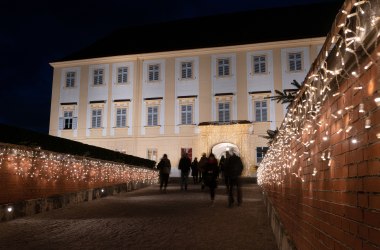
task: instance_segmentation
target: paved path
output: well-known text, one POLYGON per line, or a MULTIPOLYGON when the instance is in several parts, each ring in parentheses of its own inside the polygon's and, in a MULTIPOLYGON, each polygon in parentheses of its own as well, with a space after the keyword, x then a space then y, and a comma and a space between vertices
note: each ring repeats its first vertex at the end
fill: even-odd
POLYGON ((166 194, 158 192, 158 185, 152 186, 139 190, 108 197, 40 214, 11 221, 0 223, 0 249, 129 249, 250 249, 271 250, 277 249, 261 197, 260 189, 256 184, 246 184, 243 189, 243 205, 239 207, 227 208, 227 198, 224 187, 218 187, 215 205, 211 207, 207 190, 201 191, 199 185, 191 185, 188 191, 180 191, 178 185, 171 184, 166 194))

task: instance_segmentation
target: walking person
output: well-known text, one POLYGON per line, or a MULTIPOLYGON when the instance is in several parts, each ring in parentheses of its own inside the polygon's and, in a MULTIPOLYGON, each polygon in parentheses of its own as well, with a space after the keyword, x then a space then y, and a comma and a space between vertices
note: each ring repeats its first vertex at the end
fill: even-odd
POLYGON ((241 206, 242 202, 242 197, 241 180, 241 176, 243 169, 243 164, 240 157, 233 153, 229 158, 227 161, 226 167, 226 171, 228 176, 229 181, 228 186, 229 184, 229 190, 228 203, 229 207, 232 207, 234 203, 234 187, 236 187, 237 197, 238 206, 241 206))
POLYGON ((204 181, 204 169, 208 161, 207 156, 206 158, 206 153, 203 153, 200 160, 199 161, 198 166, 199 176, 199 180, 201 183, 201 189, 203 190, 205 186, 204 181))
POLYGON ((224 179, 224 181, 226 188, 226 193, 229 194, 229 174, 227 169, 226 169, 227 167, 230 156, 230 155, 229 151, 226 151, 226 156, 223 166, 223 170, 222 175, 224 179))
POLYGON ((205 185, 209 187, 211 202, 211 206, 215 205, 214 204, 215 196, 215 190, 217 186, 217 180, 219 173, 218 163, 213 153, 212 152, 209 156, 207 163, 205 164, 203 176, 205 185))
POLYGON ((179 166, 178 167, 181 172, 181 181, 180 179, 181 190, 187 190, 188 182, 188 177, 190 172, 191 166, 191 161, 187 153, 183 153, 181 158, 179 162, 179 166))
POLYGON ((197 157, 195 157, 191 165, 191 169, 193 180, 193 184, 197 184, 198 182, 198 162, 197 157))
POLYGON ((219 177, 224 178, 224 171, 225 157, 226 156, 222 155, 219 161, 219 169, 221 176, 219 177))
POLYGON ((167 156, 167 154, 164 154, 157 166, 158 171, 159 169, 160 185, 160 191, 162 191, 163 190, 166 194, 167 184, 168 186, 168 181, 171 169, 171 163, 167 156), (164 189, 164 190, 162 189, 163 187, 164 189))

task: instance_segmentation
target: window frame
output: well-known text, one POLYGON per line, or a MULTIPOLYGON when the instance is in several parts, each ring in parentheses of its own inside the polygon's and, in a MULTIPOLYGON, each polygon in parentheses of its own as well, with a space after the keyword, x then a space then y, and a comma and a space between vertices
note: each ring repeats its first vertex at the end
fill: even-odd
POLYGON ((127 126, 127 122, 128 108, 126 107, 115 107, 115 127, 118 128, 126 128, 127 126), (119 110, 125 110, 125 113, 119 114, 119 110))
POLYGON ((184 80, 189 80, 194 79, 194 75, 193 66, 194 63, 191 61, 183 61, 180 63, 181 67, 181 73, 180 71, 181 78, 179 79, 184 80), (189 65, 190 63, 190 67, 189 65), (185 75, 185 77, 183 76, 185 75), (185 71, 185 74, 184 73, 185 71))
POLYGON ((151 63, 153 64, 148 64, 147 69, 148 76, 147 74, 148 83, 149 82, 155 82, 160 81, 161 73, 161 64, 159 63, 151 63), (151 67, 158 67, 156 68, 152 68, 151 70, 151 67), (152 74, 152 79, 151 77, 152 74))
POLYGON ((128 84, 129 80, 129 67, 127 66, 120 66, 116 68, 116 84, 119 85, 128 84), (120 71, 120 70, 126 70, 121 72, 120 71), (124 75, 126 79, 125 80, 124 82, 124 75), (118 80, 122 79, 121 80, 121 81, 118 80))
POLYGON ((67 71, 65 74, 65 88, 72 88, 76 87, 76 72, 74 71, 67 71), (70 77, 69 75, 70 73, 70 77))
POLYGON ((253 104, 254 108, 254 114, 255 122, 267 122, 269 121, 268 116, 268 101, 266 100, 254 100, 253 104), (264 121, 263 116, 263 110, 267 111, 266 112, 266 118, 264 121), (260 110, 260 120, 257 120, 258 112, 256 111, 260 110), (260 104, 259 110, 257 107, 257 103, 261 103, 260 104), (262 105, 264 102, 266 105, 264 108, 262 105))
POLYGON ((256 147, 256 162, 257 164, 261 163, 261 162, 264 158, 266 154, 269 149, 269 147, 256 147), (259 153, 262 156, 260 157, 259 158, 259 153))
POLYGON ((159 105, 157 105, 151 104, 153 105, 148 105, 146 109, 147 113, 146 117, 147 117, 146 123, 148 127, 158 126, 159 124, 159 111, 160 113, 159 107, 160 109, 159 105), (155 107, 157 109, 155 113, 154 110, 155 107), (152 112, 149 112, 149 109, 152 109, 152 112), (154 119, 156 115, 156 122, 153 121, 155 121, 154 119))
POLYGON ((96 107, 98 108, 92 108, 91 111, 91 128, 93 129, 97 129, 102 128, 103 116, 103 110, 104 109, 96 107), (96 113, 94 116, 94 111, 96 112, 100 112, 100 114, 96 113), (95 117, 95 121, 94 123, 94 119, 95 117), (95 127, 94 125, 95 123, 95 127))
POLYGON ((193 111, 194 109, 193 104, 189 103, 182 103, 184 104, 180 104, 180 117, 181 125, 192 125, 193 123, 193 111), (187 110, 183 110, 183 107, 190 107, 191 109, 190 111, 186 109, 187 110), (190 122, 188 119, 190 115, 190 122), (185 121, 185 122, 182 121, 186 120, 185 121))
POLYGON ((304 67, 303 63, 304 59, 303 56, 303 52, 301 51, 295 52, 288 52, 287 55, 287 66, 288 72, 294 73, 298 72, 303 71, 304 67), (291 64, 292 60, 294 64, 294 69, 291 68, 291 64), (298 70, 297 66, 297 62, 299 61, 300 68, 298 70), (290 59, 290 55, 291 56, 294 55, 294 59, 290 59), (298 55, 300 55, 300 58, 298 59, 295 57, 298 55))
POLYGON ((103 68, 96 68, 94 69, 93 70, 93 86, 104 86, 105 84, 104 77, 105 79, 105 69, 103 68))
POLYGON ((231 121, 231 110, 232 106, 230 101, 221 101, 217 102, 217 114, 218 122, 225 123, 227 123, 231 121), (221 121, 221 111, 223 115, 222 114, 223 118, 221 121), (226 118, 226 114, 228 114, 228 121, 226 118), (228 109, 227 111, 226 106, 228 103, 228 109), (223 107, 221 110, 220 105, 223 105, 223 107))
POLYGON ((64 110, 63 113, 63 130, 72 130, 73 128, 73 121, 74 117, 73 115, 74 111, 72 110, 64 110), (66 114, 71 114, 67 116, 66 115, 66 114))
POLYGON ((221 58, 217 58, 217 69, 216 67, 217 72, 217 76, 218 78, 231 77, 231 58, 225 57, 221 58), (226 63, 227 62, 229 63, 226 63))
POLYGON ((252 55, 252 70, 253 74, 267 74, 268 72, 268 64, 267 55, 263 54, 259 55, 252 55), (256 72, 256 65, 258 65, 260 71, 256 72), (255 62, 255 58, 259 58, 259 62, 257 63, 255 62), (264 58, 264 62, 262 62, 261 63, 260 58, 264 58), (262 65, 264 65, 264 71, 262 71, 262 65))

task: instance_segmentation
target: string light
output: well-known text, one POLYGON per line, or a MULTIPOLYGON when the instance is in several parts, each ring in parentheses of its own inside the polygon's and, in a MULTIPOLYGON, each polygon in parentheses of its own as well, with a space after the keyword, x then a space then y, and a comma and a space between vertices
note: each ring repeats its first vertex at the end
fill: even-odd
POLYGON ((374 100, 377 106, 380 106, 380 97, 376 97, 374 100))
POLYGON ((54 182, 59 180, 79 182, 90 183, 96 186, 102 186, 110 184, 126 183, 131 182, 156 183, 158 179, 158 173, 153 169, 106 161, 64 154, 55 153, 38 149, 32 149, 25 147, 11 145, 7 145, 0 144, 0 166, 6 167, 10 173, 18 176, 24 179, 35 179, 54 182))
MULTIPOLYGON (((354 91, 362 91, 364 83, 354 83, 374 65, 375 61, 371 56, 372 52, 367 52, 366 35, 375 30, 380 20, 379 16, 380 8, 374 8, 375 3, 371 1, 359 1, 351 5, 345 5, 345 9, 341 11, 346 17, 337 22, 337 27, 326 41, 323 50, 316 59, 317 64, 311 69, 304 82, 303 87, 288 110, 287 119, 284 120, 274 141, 258 168, 258 184, 263 185, 280 184, 284 183, 284 169, 303 182, 310 179, 303 177, 308 174, 316 176, 315 168, 312 173, 306 172, 302 173, 301 162, 311 162, 314 156, 313 151, 319 148, 317 143, 313 144, 316 129, 323 125, 320 118, 326 114, 330 114, 332 123, 332 128, 338 121, 346 122, 346 114, 348 119, 348 125, 338 127, 336 134, 354 132, 351 115, 354 108, 351 97, 345 99, 345 95, 339 85, 342 81, 352 83, 354 91), (334 101, 339 100, 338 104, 340 109, 335 112, 330 112, 332 108, 326 101, 334 97, 334 101), (288 158, 289 152, 293 152, 296 150, 292 160, 288 158), (327 63, 327 59, 332 56, 337 57, 327 63), (365 62, 364 66, 359 64, 359 59, 365 62), (339 103, 343 103, 343 108, 339 103), (303 147, 295 146, 299 144, 303 147), (360 51, 357 55, 356 50, 360 51)), ((321 152, 320 159, 327 162, 327 166, 331 167, 335 161, 331 154, 331 149, 321 152)), ((358 108, 360 114, 366 114, 364 97, 358 108)), ((327 142, 329 134, 326 126, 321 139, 327 142)), ((371 121, 368 116, 365 120, 365 129, 371 128, 371 121)), ((350 140, 351 144, 356 144, 360 141, 354 136, 350 140)), ((380 97, 372 97, 378 107, 380 105, 380 97)), ((380 140, 380 132, 375 135, 380 140)), ((376 55, 380 58, 380 52, 376 55)))
POLYGON ((365 123, 365 129, 369 129, 371 126, 371 122, 370 118, 366 118, 365 123))
POLYGON ((359 106, 359 113, 364 113, 365 112, 364 108, 364 104, 362 103, 360 103, 359 106))

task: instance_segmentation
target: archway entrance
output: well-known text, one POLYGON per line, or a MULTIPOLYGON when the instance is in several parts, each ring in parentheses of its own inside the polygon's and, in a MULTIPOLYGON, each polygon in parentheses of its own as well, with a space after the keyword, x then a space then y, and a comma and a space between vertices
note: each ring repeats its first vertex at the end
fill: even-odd
POLYGON ((249 176, 253 175, 254 171, 254 167, 255 159, 251 156, 253 156, 251 148, 253 144, 251 130, 251 123, 245 123, 219 124, 205 124, 199 126, 199 132, 197 152, 201 152, 198 154, 206 153, 207 155, 212 152, 216 157, 219 160, 223 154, 225 154, 227 147, 232 150, 241 157, 242 160, 245 167, 244 166, 243 176, 249 176))
POLYGON ((240 155, 240 151, 238 147, 234 144, 230 143, 220 143, 213 146, 211 152, 212 150, 212 152, 218 160, 220 159, 222 155, 226 156, 226 151, 230 151, 230 153, 232 152, 236 154, 236 155, 240 155))

